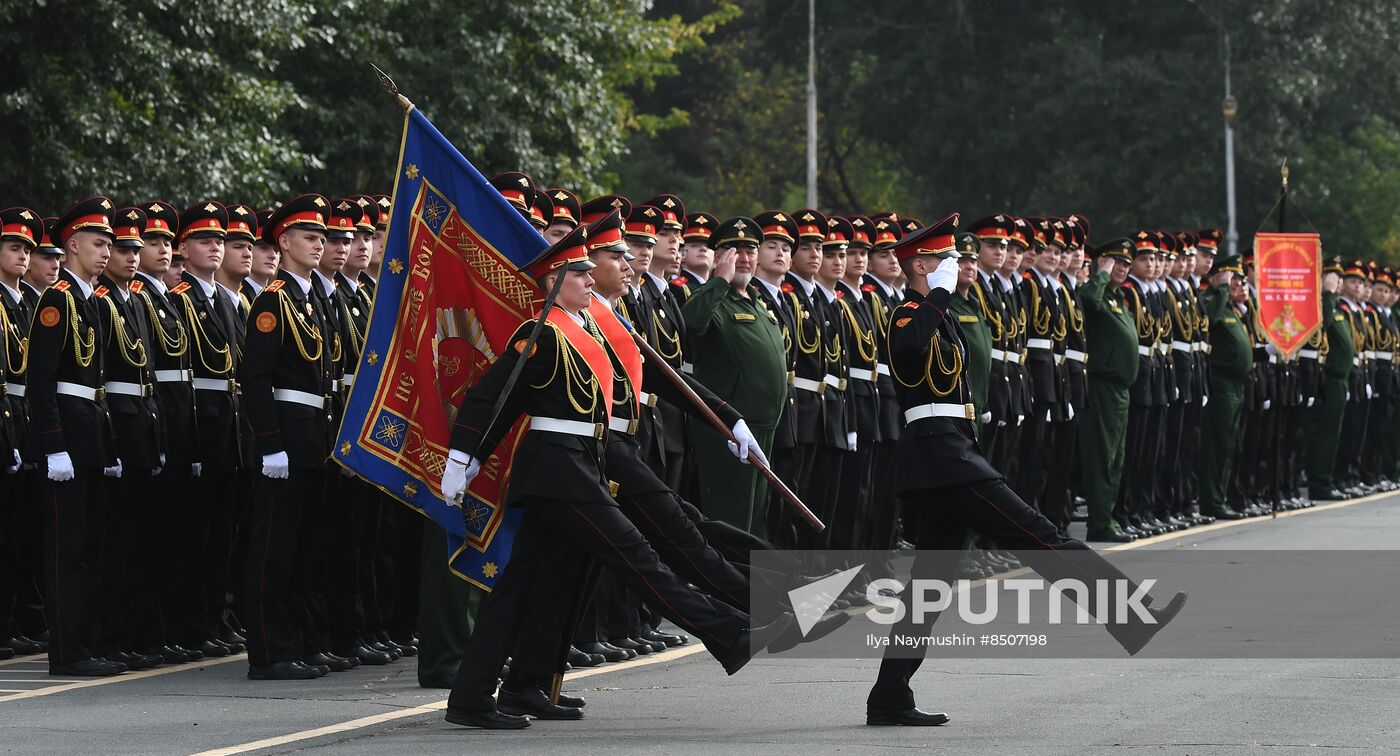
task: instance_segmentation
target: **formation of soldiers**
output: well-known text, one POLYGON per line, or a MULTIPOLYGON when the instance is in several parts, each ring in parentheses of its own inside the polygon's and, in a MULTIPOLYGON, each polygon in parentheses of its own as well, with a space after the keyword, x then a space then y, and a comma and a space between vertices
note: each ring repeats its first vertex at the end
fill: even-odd
MULTIPOLYGON (((931 350, 922 377, 892 370, 889 350, 909 281, 895 250, 926 224, 891 212, 840 217, 806 209, 721 220, 664 193, 636 203, 615 194, 589 200, 510 171, 491 181, 554 247, 580 233, 598 298, 647 342, 646 379, 627 389, 632 410, 605 422, 629 443, 615 469, 633 470, 611 493, 667 564, 696 559, 685 579, 736 606, 747 603, 747 553, 757 549, 892 549, 916 541, 895 482, 901 470, 960 462, 909 457, 898 440, 915 421, 954 413, 973 424, 980 455, 1064 539, 1073 520, 1087 519, 1089 540, 1118 541, 1395 487, 1396 275, 1372 262, 1330 263, 1324 277, 1323 326, 1300 353, 1285 358, 1263 339, 1246 259, 1221 255, 1219 230, 1140 233, 1095 244, 1085 217, 987 216, 949 231, 960 270, 948 304, 962 339, 957 350, 931 350), (829 527, 818 535, 745 463, 749 454, 766 461, 829 527), (901 406, 899 391, 965 375, 966 402, 936 397, 925 408, 901 406), (667 379, 651 374, 657 358, 683 377, 731 432, 731 446, 667 379)), ((420 524, 415 514, 328 462, 374 298, 389 198, 307 194, 268 210, 204 200, 181 211, 161 200, 120 207, 105 197, 88 198, 54 218, 23 207, 3 211, 0 281, 3 387, 0 654, 48 652, 54 674, 99 675, 249 651, 251 678, 303 679, 414 654, 420 524)), ((657 627, 668 610, 611 571, 604 571, 567 647, 575 666, 620 660, 687 641, 657 627)), ((984 548, 964 569, 989 574, 1009 565, 1003 544, 983 534, 968 541, 984 548)), ((520 681, 518 693, 537 687, 548 660, 520 681)), ((619 382, 631 363, 613 351, 619 382)))

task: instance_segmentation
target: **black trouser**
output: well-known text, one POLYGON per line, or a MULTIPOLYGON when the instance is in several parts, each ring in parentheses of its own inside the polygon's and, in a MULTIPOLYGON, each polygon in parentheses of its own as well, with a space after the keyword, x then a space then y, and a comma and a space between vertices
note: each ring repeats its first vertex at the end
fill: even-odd
POLYGON ((829 526, 819 534, 809 528, 798 527, 798 549, 820 549, 829 547, 833 520, 840 494, 843 462, 849 454, 846 450, 824 444, 817 447, 808 479, 808 492, 802 498, 822 522, 829 526))
POLYGON ((101 528, 106 496, 105 480, 101 468, 78 467, 72 480, 56 482, 44 477, 39 486, 43 502, 45 614, 50 633, 49 644, 49 665, 69 664, 99 655, 100 619, 102 615, 101 528))
POLYGON ((1073 484, 1077 477, 1075 462, 1077 458, 1078 432, 1078 413, 1072 419, 1051 424, 1049 465, 1041 511, 1061 530, 1069 528, 1074 507, 1073 484))
MULTIPOLYGON (((534 498, 525 502, 526 510, 512 548, 512 556, 495 588, 484 603, 449 699, 450 708, 469 711, 493 711, 497 677, 501 666, 514 647, 523 622, 548 606, 565 613, 577 580, 561 580, 559 576, 577 576, 583 572, 589 556, 622 578, 625 584, 663 615, 700 640, 716 659, 724 660, 745 638, 749 620, 745 613, 689 587, 663 563, 638 530, 616 506, 534 498)), ((534 640, 544 649, 559 647, 545 638, 541 635, 534 640)), ((563 634, 563 622, 539 623, 563 634)))
POLYGON ((175 611, 176 642, 193 649, 211 637, 211 617, 222 616, 230 586, 228 570, 232 549, 232 525, 237 509, 245 505, 239 499, 239 476, 236 470, 211 470, 206 467, 183 498, 181 525, 183 550, 182 559, 186 569, 176 577, 178 584, 178 607, 175 611))
POLYGON ((1183 408, 1182 433, 1178 468, 1177 473, 1180 483, 1180 491, 1179 496, 1185 512, 1198 506, 1199 492, 1198 455, 1200 442, 1202 410, 1201 398, 1198 396, 1187 402, 1183 408))
POLYGON ((899 515, 899 498, 895 483, 895 451, 898 441, 883 441, 875 444, 872 455, 872 478, 870 515, 865 533, 864 543, 859 547, 876 551, 890 550, 894 548, 899 515))
MULTIPOLYGON (((1023 550, 1022 559, 1046 581, 1073 579, 1083 581, 1089 589, 1080 605, 1088 608, 1097 607, 1095 589, 1098 580, 1128 580, 1124 574, 1077 539, 1061 537, 1052 523, 1020 499, 1000 478, 949 487, 904 492, 904 499, 912 505, 905 510, 918 519, 916 544, 921 551, 914 558, 910 581, 900 599, 911 608, 913 580, 937 578, 953 585, 965 538, 971 533, 985 535, 1004 548, 1023 550), (1078 551, 1073 560, 1057 551, 1078 551)), ((922 658, 894 658, 895 649, 882 662, 877 679, 868 697, 868 705, 898 710, 913 708, 915 704, 909 681, 922 664, 922 658)), ((940 614, 929 613, 922 624, 914 623, 914 611, 908 611, 902 620, 891 627, 891 640, 895 635, 925 637, 940 614)), ((892 639, 889 649, 897 648, 892 639)))
POLYGON ((748 611, 750 599, 748 578, 731 564, 706 538, 681 506, 684 501, 670 490, 631 495, 620 493, 617 500, 624 515, 635 525, 663 562, 677 574, 709 595, 732 606, 748 611))
POLYGON ((1181 464, 1186 402, 1179 399, 1171 402, 1164 408, 1162 418, 1163 431, 1159 455, 1153 466, 1155 493, 1154 509, 1153 514, 1160 518, 1177 514, 1181 511, 1182 494, 1181 485, 1183 468, 1181 464))
POLYGON ((164 546, 152 539, 148 526, 152 521, 153 502, 150 497, 152 478, 149 470, 126 468, 120 478, 108 478, 105 482, 108 492, 102 513, 101 564, 102 615, 99 655, 136 649, 135 632, 137 625, 153 619, 145 615, 153 603, 148 596, 155 591, 153 553, 164 546))
POLYGON ((135 610, 137 620, 132 632, 132 643, 138 651, 154 650, 165 644, 178 644, 178 617, 180 593, 183 587, 182 574, 191 567, 184 561, 189 549, 184 544, 185 535, 180 529, 184 521, 182 510, 194 503, 187 500, 191 485, 191 468, 186 465, 168 465, 149 482, 149 487, 144 493, 150 534, 145 538, 145 554, 137 552, 134 567, 138 581, 145 579, 150 582, 139 599, 141 606, 135 610))
POLYGON ((871 485, 873 466, 874 442, 862 441, 857 444, 857 451, 843 453, 835 510, 831 520, 824 520, 829 529, 828 547, 832 549, 851 550, 862 548, 865 541, 865 532, 871 525, 871 485))
MULTIPOLYGON (((795 546, 796 536, 793 517, 787 503, 776 490, 770 490, 765 516, 764 535, 768 540, 786 549, 795 546)), ((796 472, 798 463, 797 449, 793 447, 778 447, 773 449, 771 456, 771 468, 775 475, 793 490, 797 490, 796 472)))
POLYGON ((1146 453, 1146 438, 1149 425, 1150 405, 1131 404, 1128 410, 1124 444, 1124 463, 1113 513, 1114 519, 1121 524, 1130 525, 1136 514, 1134 506, 1133 487, 1138 484, 1137 476, 1140 470, 1142 455, 1146 453))
POLYGON ((1049 457, 1052 452, 1053 426, 1050 420, 1055 405, 1049 402, 1036 401, 1022 427, 1018 456, 1020 465, 1014 489, 1023 500, 1042 513, 1046 511, 1042 502, 1046 479, 1046 470, 1050 463, 1049 457))
POLYGON ((320 549, 320 591, 325 598, 328 646, 332 652, 348 651, 368 641, 364 609, 359 586, 360 565, 363 557, 359 550, 359 536, 363 520, 368 517, 365 485, 360 479, 348 477, 338 471, 331 471, 326 475, 327 487, 321 537, 317 539, 320 549))
POLYGON ((245 579, 249 660, 251 665, 260 666, 277 662, 298 660, 307 655, 307 639, 313 551, 308 545, 318 526, 313 514, 319 511, 324 491, 324 472, 320 469, 292 468, 287 479, 276 479, 260 476, 256 482, 251 508, 249 550, 245 579))

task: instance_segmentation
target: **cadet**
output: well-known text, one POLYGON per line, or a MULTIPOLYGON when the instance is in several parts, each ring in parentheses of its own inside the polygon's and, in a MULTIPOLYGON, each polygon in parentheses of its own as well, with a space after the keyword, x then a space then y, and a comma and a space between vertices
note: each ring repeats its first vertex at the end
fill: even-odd
MULTIPOLYGON (((784 212, 769 210, 754 217, 762 232, 751 287, 756 297, 774 316, 779 327, 785 350, 786 389, 783 410, 776 425, 770 457, 774 474, 795 490, 800 479, 797 431, 797 391, 792 385, 797 358, 794 336, 796 323, 791 301, 783 289, 785 276, 791 264, 793 245, 798 233, 796 224, 784 212)), ((806 527, 796 523, 792 512, 776 491, 768 493, 766 538, 782 547, 790 548, 796 545, 796 527, 806 527)))
POLYGON ((684 229, 682 233, 681 268, 679 275, 672 281, 672 285, 677 287, 680 301, 683 306, 692 294, 707 282, 714 270, 716 251, 710 245, 710 240, 719 221, 714 215, 706 212, 693 212, 685 216, 684 229))
POLYGON ((50 632, 49 667, 50 675, 109 676, 128 670, 125 664, 100 658, 102 599, 101 529, 106 501, 104 471, 117 463, 104 388, 104 335, 94 292, 97 277, 107 265, 115 235, 110 222, 115 208, 109 198, 96 196, 77 203, 59 218, 51 235, 67 257, 57 281, 41 294, 30 333, 26 396, 30 411, 29 437, 24 450, 29 461, 40 464, 46 475, 40 486, 44 526, 44 582, 45 610, 50 632))

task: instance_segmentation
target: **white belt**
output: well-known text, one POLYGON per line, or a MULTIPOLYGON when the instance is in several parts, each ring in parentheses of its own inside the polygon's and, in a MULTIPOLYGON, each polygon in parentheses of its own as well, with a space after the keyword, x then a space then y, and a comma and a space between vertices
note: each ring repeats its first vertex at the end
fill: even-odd
MULTIPOLYGON (((608 423, 608 428, 612 431, 631 435, 635 434, 638 424, 636 419, 629 420, 618 417, 610 417, 608 423)), ((577 422, 575 421, 557 421, 560 422, 577 422)), ((589 424, 583 423, 583 425, 591 425, 589 424)))
POLYGON ((1353 361, 1353 366, 1357 366, 1361 365, 1361 356, 1354 356, 1353 361))
POLYGON ((1389 351, 1376 351, 1375 355, 1378 359, 1385 360, 1393 360, 1393 353, 1389 351))
POLYGON ((792 381, 792 385, 796 388, 819 394, 824 392, 825 384, 820 381, 798 377, 793 377, 792 381))
POLYGON ((1065 353, 1065 359, 1072 360, 1082 363, 1087 363, 1087 355, 1085 352, 1077 350, 1067 349, 1065 353))
POLYGON ((1371 350, 1365 350, 1363 353, 1366 359, 1370 360, 1374 360, 1376 357, 1376 353, 1371 350))
POLYGON ((1317 360, 1320 356, 1318 350, 1308 349, 1301 349, 1298 355, 1302 358, 1317 360))
POLYGON ((881 375, 890 376, 891 374, 890 369, 888 365, 884 363, 878 363, 876 372, 881 375))
POLYGON ((1138 352, 1141 356, 1145 356, 1150 357, 1153 353, 1154 349, 1151 347, 1142 345, 1138 345, 1138 352))
POLYGON ((681 372, 688 374, 693 374, 694 370, 694 366, 693 363, 687 362, 683 362, 681 366, 681 372))
POLYGON ((26 385, 15 383, 5 383, 5 388, 8 395, 21 398, 25 396, 27 389, 26 385))
POLYGON ((328 401, 325 396, 297 390, 273 388, 273 397, 277 401, 299 404, 319 409, 326 409, 328 401))
POLYGON ((639 391, 638 394, 639 403, 643 406, 650 407, 655 407, 659 398, 655 394, 651 394, 643 391, 639 391))
POLYGON ((1054 356, 1054 365, 1059 366, 1063 364, 1065 360, 1064 354, 1055 353, 1054 356))
POLYGON ((1278 355, 1272 353, 1268 355, 1268 362, 1271 364, 1278 364, 1278 355))
POLYGON ((875 382, 875 372, 873 371, 854 367, 849 369, 849 373, 850 377, 870 382, 875 382))
POLYGON ((1202 350, 1207 354, 1212 353, 1213 349, 1212 345, 1208 343, 1202 343, 1202 350))
POLYGON ((828 374, 823 377, 822 382, 827 385, 838 390, 845 390, 845 381, 831 374, 828 374))
POLYGON ((1165 355, 1170 351, 1171 347, 1169 343, 1163 342, 1159 342, 1157 345, 1157 349, 1159 353, 1165 355))
POLYGON ((1187 342, 1173 340, 1171 343, 1171 349, 1176 351, 1187 352, 1193 351, 1192 350, 1191 344, 1187 342))
POLYGON ((921 419, 941 417, 965 419, 971 421, 976 419, 974 404, 931 403, 907 409, 904 413, 905 423, 909 424, 921 419))
POLYGON ((198 390, 216 391, 220 392, 233 393, 238 389, 238 385, 235 379, 216 379, 195 377, 192 381, 194 388, 198 390))
POLYGON ((1030 349, 1041 349, 1048 350, 1053 349, 1053 341, 1049 339, 1035 338, 1027 340, 1027 347, 1030 349))
POLYGON ((180 382, 187 383, 191 381, 193 371, 188 369, 179 369, 175 370, 158 370, 154 371, 154 377, 156 382, 180 382))
POLYGON ((65 395, 83 399, 90 401, 98 401, 105 393, 105 389, 98 389, 79 384, 68 382, 60 381, 56 383, 56 394, 65 395))
POLYGON ((1007 357, 1007 352, 1003 350, 995 348, 991 350, 991 357, 993 361, 1006 361, 1007 357))
POLYGON ((110 395, 115 394, 142 398, 151 396, 152 388, 150 385, 130 382, 110 381, 104 384, 105 392, 110 395))
POLYGON ((591 423, 578 421, 539 417, 532 417, 529 430, 556 433, 599 439, 603 438, 605 425, 601 423, 591 423))

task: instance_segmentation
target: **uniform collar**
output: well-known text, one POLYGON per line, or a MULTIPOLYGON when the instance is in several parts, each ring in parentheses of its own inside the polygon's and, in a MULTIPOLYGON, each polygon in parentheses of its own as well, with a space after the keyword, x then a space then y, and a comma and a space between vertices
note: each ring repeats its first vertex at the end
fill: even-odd
POLYGON ((697 283, 697 284, 702 285, 707 282, 707 277, 699 275, 688 269, 682 268, 679 275, 697 283))
POLYGON ((205 281, 192 273, 185 271, 184 275, 191 281, 195 282, 204 294, 207 299, 213 299, 215 292, 214 284, 205 281))
POLYGON ((135 274, 140 278, 144 285, 153 288, 159 294, 164 296, 167 292, 167 288, 162 280, 139 271, 135 274))
POLYGON ((0 287, 7 293, 11 303, 16 305, 22 300, 22 295, 18 289, 9 287, 6 283, 0 282, 0 287))
POLYGON ((781 301, 781 290, 778 286, 758 277, 753 277, 752 282, 761 285, 768 293, 771 298, 776 301, 781 301))
POLYGON ((315 279, 320 281, 326 294, 328 295, 334 292, 336 288, 334 281, 323 274, 317 269, 312 269, 312 275, 315 279))
POLYGON ((652 282, 659 292, 666 292, 667 283, 654 273, 647 271, 646 276, 652 282))
POLYGON ((93 287, 85 281, 76 276, 66 269, 60 273, 60 278, 66 278, 71 282, 78 287, 83 299, 90 298, 93 292, 93 287))
POLYGON ((250 276, 244 278, 244 283, 252 288, 255 297, 261 293, 264 287, 261 285, 250 276))
POLYGON ((283 268, 281 272, 298 285, 304 297, 309 296, 311 289, 311 282, 310 278, 303 278, 283 268))

